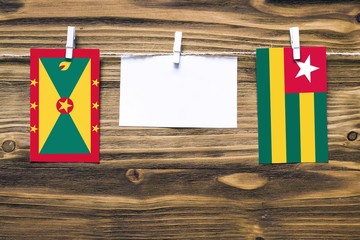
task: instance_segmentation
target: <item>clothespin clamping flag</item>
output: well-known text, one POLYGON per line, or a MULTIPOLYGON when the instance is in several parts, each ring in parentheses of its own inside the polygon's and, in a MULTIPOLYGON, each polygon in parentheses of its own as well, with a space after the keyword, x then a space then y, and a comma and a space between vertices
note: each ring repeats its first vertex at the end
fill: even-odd
POLYGON ((99 49, 75 49, 75 27, 68 27, 68 31, 66 49, 30 49, 30 162, 99 162, 99 136, 100 132, 99 117, 99 109, 100 105, 99 98, 99 57, 100 53, 99 49))
POLYGON ((300 58, 300 44, 299 31, 299 27, 292 27, 291 26, 290 31, 291 46, 293 50, 293 59, 295 60, 299 60, 300 58))
POLYGON ((328 162, 327 114, 327 98, 326 47, 300 47, 298 35, 298 29, 291 30, 292 48, 269 48, 257 49, 256 54, 256 67, 258 110, 258 126, 259 160, 259 164, 290 163, 315 162, 328 162))
POLYGON ((73 55, 73 50, 75 47, 75 27, 71 26, 68 26, 67 35, 66 52, 65 57, 68 59, 72 59, 73 55))

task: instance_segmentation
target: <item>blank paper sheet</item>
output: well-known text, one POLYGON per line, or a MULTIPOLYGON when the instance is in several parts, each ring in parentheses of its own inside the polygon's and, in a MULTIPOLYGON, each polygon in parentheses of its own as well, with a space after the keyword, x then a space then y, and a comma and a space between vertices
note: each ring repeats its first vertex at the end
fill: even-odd
POLYGON ((119 121, 119 126, 158 127, 191 128, 237 128, 237 57, 192 56, 181 56, 180 64, 175 64, 172 62, 173 56, 160 56, 132 57, 129 56, 121 58, 120 110, 119 121))

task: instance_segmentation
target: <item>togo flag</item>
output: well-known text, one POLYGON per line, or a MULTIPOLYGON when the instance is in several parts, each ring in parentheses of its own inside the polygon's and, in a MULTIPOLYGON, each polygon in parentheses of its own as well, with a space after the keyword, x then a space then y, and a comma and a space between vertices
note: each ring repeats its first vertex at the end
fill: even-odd
POLYGON ((328 162, 328 152, 326 98, 327 86, 326 63, 326 47, 304 47, 300 49, 301 55, 301 59, 296 62, 293 58, 292 48, 275 48, 257 49, 256 54, 256 73, 257 83, 258 117, 259 164, 286 163, 313 162, 328 162))
POLYGON ((30 162, 99 162, 99 86, 99 49, 73 49, 73 59, 65 59, 65 49, 30 49, 30 162))

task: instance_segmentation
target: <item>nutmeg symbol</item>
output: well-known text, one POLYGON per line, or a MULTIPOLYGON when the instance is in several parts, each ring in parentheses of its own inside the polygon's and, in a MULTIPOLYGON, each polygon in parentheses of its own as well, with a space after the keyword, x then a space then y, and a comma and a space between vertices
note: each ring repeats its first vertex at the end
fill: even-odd
POLYGON ((66 71, 70 66, 71 62, 64 61, 60 63, 59 66, 61 70, 62 71, 66 71))

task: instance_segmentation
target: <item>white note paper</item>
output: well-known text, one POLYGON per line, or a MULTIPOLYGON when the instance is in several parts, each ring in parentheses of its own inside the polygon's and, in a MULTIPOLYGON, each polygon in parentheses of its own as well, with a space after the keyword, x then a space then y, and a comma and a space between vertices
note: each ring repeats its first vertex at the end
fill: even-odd
POLYGON ((173 56, 148 56, 146 57, 121 57, 121 64, 120 107, 119 126, 167 127, 192 128, 237 128, 237 57, 181 56, 180 64, 173 64, 173 56))

